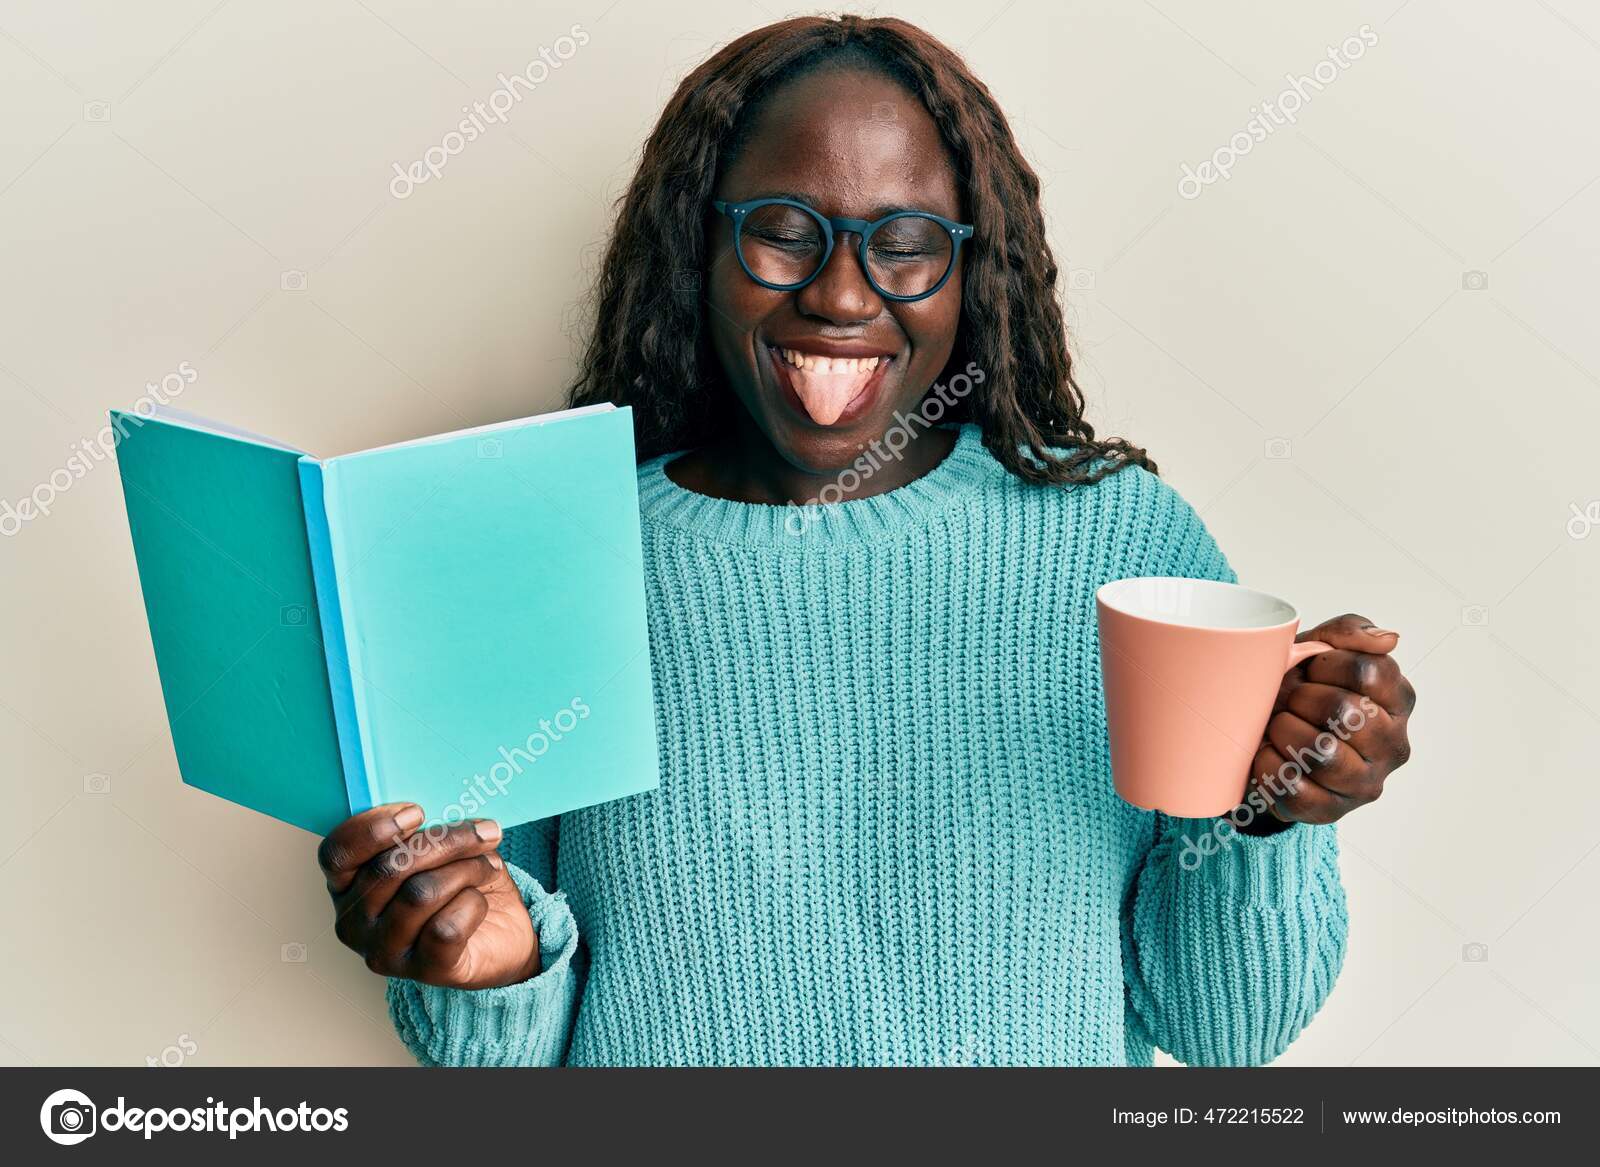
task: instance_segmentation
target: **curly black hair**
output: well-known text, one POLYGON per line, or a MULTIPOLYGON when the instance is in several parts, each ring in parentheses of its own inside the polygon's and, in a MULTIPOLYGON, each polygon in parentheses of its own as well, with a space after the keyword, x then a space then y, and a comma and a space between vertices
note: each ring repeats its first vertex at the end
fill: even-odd
POLYGON ((633 407, 640 459, 702 446, 726 432, 737 408, 709 346, 701 284, 707 264, 707 210, 720 170, 738 149, 760 103, 787 81, 826 66, 870 68, 895 81, 920 100, 936 123, 957 169, 975 238, 964 255, 962 315, 948 373, 974 362, 986 377, 944 417, 978 423, 986 446, 1005 467, 1026 480, 1045 483, 1090 483, 1131 464, 1156 470, 1145 451, 1120 438, 1098 439, 1084 416, 1084 397, 1074 378, 1057 286, 1059 268, 1047 244, 1038 177, 1025 159, 996 100, 954 51, 902 19, 847 16, 795 18, 751 31, 723 48, 683 79, 644 146, 640 166, 624 194, 592 295, 593 325, 568 402, 574 406, 608 402, 633 407))

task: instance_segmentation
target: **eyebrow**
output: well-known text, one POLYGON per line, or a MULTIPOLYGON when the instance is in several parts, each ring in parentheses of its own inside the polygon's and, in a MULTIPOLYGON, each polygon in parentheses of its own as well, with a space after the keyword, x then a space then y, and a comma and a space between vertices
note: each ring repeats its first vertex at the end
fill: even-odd
MULTIPOLYGON (((731 202, 745 202, 766 198, 785 199, 799 202, 821 213, 812 198, 802 193, 788 190, 767 190, 754 193, 743 198, 727 200, 731 202)), ((882 204, 872 209, 860 218, 867 222, 873 222, 896 213, 911 211, 927 214, 941 214, 926 207, 895 204, 882 204)), ((839 216, 850 218, 858 216, 839 216)))

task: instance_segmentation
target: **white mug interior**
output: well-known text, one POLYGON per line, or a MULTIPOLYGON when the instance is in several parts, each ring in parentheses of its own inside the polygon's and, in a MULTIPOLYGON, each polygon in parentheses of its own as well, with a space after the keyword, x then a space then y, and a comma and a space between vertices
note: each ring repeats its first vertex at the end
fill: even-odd
POLYGON ((1281 598, 1236 584, 1174 577, 1136 577, 1106 583, 1097 592, 1097 598, 1111 609, 1141 619, 1164 624, 1207 629, 1253 629, 1272 628, 1298 622, 1300 616, 1294 606, 1281 598))

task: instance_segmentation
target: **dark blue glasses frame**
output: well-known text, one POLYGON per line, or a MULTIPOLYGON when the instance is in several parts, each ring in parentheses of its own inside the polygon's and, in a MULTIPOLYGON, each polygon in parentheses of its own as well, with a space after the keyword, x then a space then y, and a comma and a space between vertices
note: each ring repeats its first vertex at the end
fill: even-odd
POLYGON ((768 197, 739 202, 712 201, 712 209, 733 221, 735 237, 735 251, 741 266, 750 279, 763 287, 780 291, 797 291, 815 280, 825 269, 832 255, 836 233, 854 233, 859 236, 858 257, 861 268, 869 283, 880 296, 898 302, 915 302, 937 294, 955 270, 962 242, 973 237, 973 225, 958 223, 926 211, 899 211, 874 221, 837 217, 827 217, 804 203, 792 199, 768 197), (868 246, 873 233, 886 224, 908 217, 921 217, 937 223, 952 236, 952 248, 948 266, 938 281, 926 291, 908 295, 892 293, 880 286, 872 274, 868 258, 868 246), (825 249, 815 271, 803 280, 789 284, 773 283, 757 275, 746 260, 743 251, 743 224, 752 212, 769 205, 780 205, 797 209, 811 217, 824 233, 825 249))

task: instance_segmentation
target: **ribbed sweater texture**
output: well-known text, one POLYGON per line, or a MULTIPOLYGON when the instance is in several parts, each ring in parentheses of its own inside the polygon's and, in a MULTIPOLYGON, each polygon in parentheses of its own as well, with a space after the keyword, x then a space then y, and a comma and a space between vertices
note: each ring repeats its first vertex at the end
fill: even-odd
POLYGON ((1348 927, 1333 827, 1298 825, 1266 838, 1230 836, 1201 857, 1193 845, 1217 823, 1169 818, 1124 804, 1112 791, 1093 592, 1109 580, 1149 574, 1233 581, 1235 575, 1196 513, 1168 486, 1140 468, 1124 469, 1091 486, 1030 485, 1005 470, 968 425, 940 466, 898 490, 807 511, 714 499, 673 484, 660 457, 639 467, 639 491, 661 769, 659 789, 509 830, 501 848, 540 936, 542 971, 518 986, 463 992, 391 980, 388 1001, 399 1035, 421 1063, 434 1065, 1145 1065, 1157 1045, 1188 1065, 1261 1064, 1280 1054, 1320 1008, 1342 964, 1348 927))

